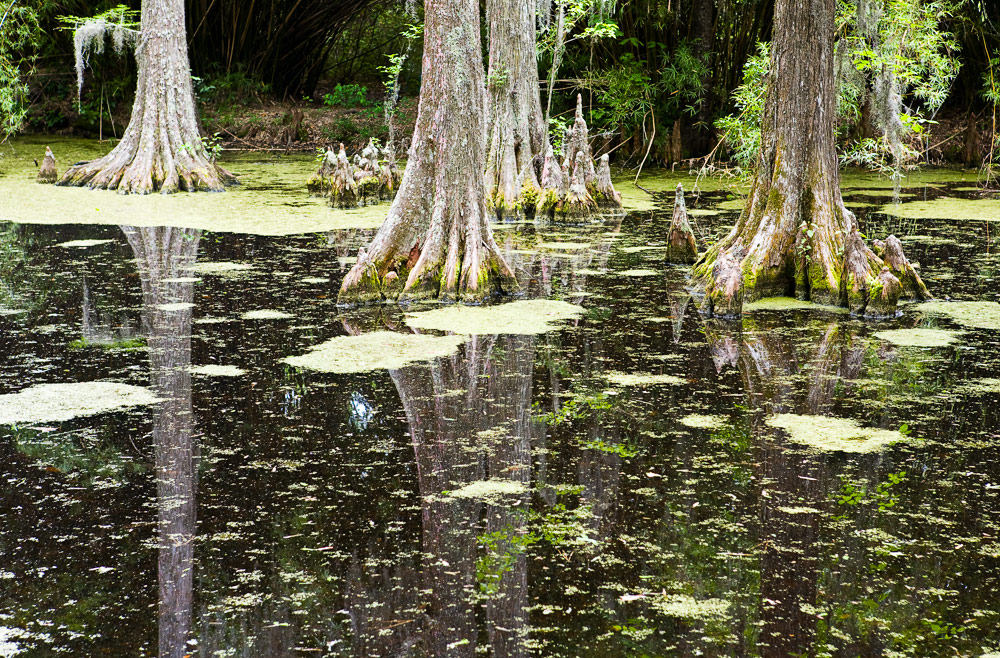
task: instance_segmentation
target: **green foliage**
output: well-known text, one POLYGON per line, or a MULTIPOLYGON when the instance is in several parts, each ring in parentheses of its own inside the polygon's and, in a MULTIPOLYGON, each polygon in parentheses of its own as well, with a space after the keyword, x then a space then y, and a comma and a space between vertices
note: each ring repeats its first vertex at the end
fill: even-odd
MULTIPOLYGON (((663 126, 668 125, 683 114, 694 116, 703 102, 704 81, 708 72, 705 62, 697 56, 686 42, 681 42, 672 53, 666 51, 664 44, 652 42, 647 44, 653 52, 659 52, 659 66, 653 68, 644 60, 637 59, 630 53, 624 53, 613 67, 588 72, 583 85, 593 91, 600 106, 592 109, 592 119, 596 128, 610 130, 625 128, 632 131, 639 129, 646 124, 647 117, 653 116, 655 123, 663 126)), ((636 39, 630 39, 634 46, 641 46, 636 39)))
POLYGON ((733 91, 733 100, 739 111, 738 116, 728 115, 716 121, 716 127, 722 132, 731 158, 742 168, 751 169, 759 155, 761 135, 760 129, 764 108, 766 93, 766 77, 769 70, 770 58, 770 43, 758 43, 757 54, 749 58, 744 67, 743 83, 733 91))
POLYGON ((845 508, 845 513, 836 518, 840 519, 845 518, 847 508, 858 506, 866 501, 876 505, 879 511, 883 512, 894 507, 898 502, 898 497, 893 489, 904 482, 906 477, 906 470, 895 473, 888 473, 886 481, 877 484, 874 491, 869 491, 867 487, 862 485, 857 485, 847 480, 843 481, 836 499, 837 504, 845 508))
POLYGON ((612 406, 608 396, 602 392, 595 395, 577 394, 562 404, 559 410, 542 414, 537 417, 540 421, 550 425, 558 425, 588 416, 593 411, 609 410, 612 406))
POLYGON ((362 107, 368 105, 367 94, 367 88, 357 84, 337 84, 332 92, 323 96, 323 104, 329 107, 362 107))
POLYGON ((18 0, 11 0, 0 5, 0 141, 4 141, 22 127, 27 111, 28 89, 24 79, 31 69, 34 61, 35 46, 39 35, 39 26, 37 13, 29 3, 18 0))
POLYGON ((271 87, 260 79, 246 72, 241 68, 224 72, 219 64, 212 66, 209 74, 203 78, 192 76, 197 99, 204 103, 215 103, 220 106, 228 106, 238 104, 246 104, 251 100, 259 100, 271 91, 271 87))

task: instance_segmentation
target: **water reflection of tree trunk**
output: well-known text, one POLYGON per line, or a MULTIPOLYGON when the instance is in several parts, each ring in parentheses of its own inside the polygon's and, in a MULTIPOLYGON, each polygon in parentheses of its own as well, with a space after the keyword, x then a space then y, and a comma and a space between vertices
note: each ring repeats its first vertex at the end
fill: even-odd
MULTIPOLYGON (((813 607, 817 601, 821 531, 829 474, 825 457, 794 450, 796 446, 773 434, 761 444, 758 481, 762 483, 760 512, 762 533, 760 612, 762 625, 759 642, 763 656, 788 656, 809 653, 814 641, 817 621, 813 607)), ((830 413, 838 380, 857 378, 863 361, 863 351, 839 323, 831 323, 822 328, 816 340, 803 340, 802 332, 760 331, 738 334, 711 324, 706 331, 718 367, 734 363, 739 369, 752 404, 769 414, 784 413, 813 414, 830 413)))
POLYGON ((143 323, 149 347, 153 388, 162 400, 153 427, 158 509, 159 658, 180 658, 187 655, 192 625, 193 583, 193 543, 195 531, 195 453, 193 443, 194 424, 191 383, 191 306, 193 295, 193 283, 182 278, 189 275, 197 255, 200 232, 187 229, 122 227, 134 252, 141 279, 143 295, 143 323))
POLYGON ((461 353, 429 365, 414 366, 391 372, 405 410, 410 427, 423 506, 423 547, 426 560, 423 572, 427 617, 420 643, 430 656, 472 656, 477 653, 476 598, 481 585, 477 571, 477 547, 482 521, 485 515, 485 534, 497 537, 496 552, 511 558, 486 604, 488 638, 494 656, 515 657, 527 654, 523 642, 526 631, 527 571, 525 556, 509 541, 524 534, 529 498, 530 471, 531 383, 534 355, 534 338, 521 336, 472 337, 461 353), (443 495, 474 482, 488 480, 512 480, 524 484, 524 492, 483 499, 443 495))

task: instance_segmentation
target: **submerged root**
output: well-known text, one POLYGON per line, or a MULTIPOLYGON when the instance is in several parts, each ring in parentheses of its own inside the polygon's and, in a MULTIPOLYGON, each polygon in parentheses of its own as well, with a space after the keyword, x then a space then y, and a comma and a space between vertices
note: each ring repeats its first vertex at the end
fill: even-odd
POLYGON ((57 182, 58 176, 56 165, 56 161, 50 147, 46 147, 46 152, 37 177, 37 183, 50 184, 57 182))
POLYGON ((684 197, 683 185, 678 183, 676 190, 673 215, 669 230, 667 249, 665 260, 669 263, 682 264, 691 264, 696 262, 698 257, 697 245, 694 233, 688 219, 684 197))

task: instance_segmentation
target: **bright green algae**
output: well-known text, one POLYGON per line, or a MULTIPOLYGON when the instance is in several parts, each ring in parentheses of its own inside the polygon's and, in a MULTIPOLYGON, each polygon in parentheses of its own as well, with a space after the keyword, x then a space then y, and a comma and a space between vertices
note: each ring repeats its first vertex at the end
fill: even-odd
POLYGON ((814 415, 781 414, 768 418, 767 424, 787 431, 792 441, 820 451, 859 453, 875 452, 890 444, 905 438, 900 432, 862 427, 853 420, 833 417, 814 415))
POLYGON ((348 210, 334 210, 324 199, 308 197, 305 183, 316 167, 313 156, 302 154, 279 156, 225 156, 221 163, 240 177, 241 184, 218 194, 203 193, 141 196, 120 195, 113 192, 36 184, 33 158, 42 158, 46 144, 52 144, 61 174, 69 163, 98 157, 108 150, 108 146, 84 140, 42 140, 27 138, 13 142, 14 149, 7 148, 0 163, 5 173, 0 179, 0 198, 4 199, 3 220, 25 224, 81 224, 184 227, 213 231, 275 236, 313 233, 350 228, 378 228, 387 216, 389 203, 348 210))
POLYGON ((887 330, 876 332, 875 337, 898 346, 931 348, 936 347, 946 347, 958 341, 961 336, 960 332, 928 328, 913 328, 907 329, 887 330))
POLYGON ((581 317, 586 311, 580 306, 556 300, 535 299, 518 301, 487 306, 454 305, 407 315, 406 324, 414 329, 443 331, 471 335, 494 334, 541 334, 551 331, 564 323, 581 317))

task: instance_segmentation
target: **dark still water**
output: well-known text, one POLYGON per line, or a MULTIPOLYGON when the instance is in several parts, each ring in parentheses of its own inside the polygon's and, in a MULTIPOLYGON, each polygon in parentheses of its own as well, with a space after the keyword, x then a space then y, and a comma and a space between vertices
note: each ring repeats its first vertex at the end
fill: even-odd
MULTIPOLYGON (((523 282, 523 296, 481 314, 437 306, 337 308, 338 281, 372 229, 271 237, 152 227, 0 223, 0 657, 18 656, 730 656, 998 656, 1000 652, 1000 273, 994 223, 976 219, 902 219, 859 207, 868 235, 898 232, 936 297, 982 303, 908 306, 894 322, 862 322, 830 309, 769 301, 737 323, 706 322, 684 290, 686 270, 662 264, 667 212, 640 212, 586 227, 506 225, 498 229, 523 282)), ((946 180, 903 191, 932 208, 1000 203, 946 180)), ((722 192, 709 192, 693 208, 699 237, 712 239, 736 219, 722 192)), ((849 201, 884 204, 885 189, 850 189, 849 201)))

